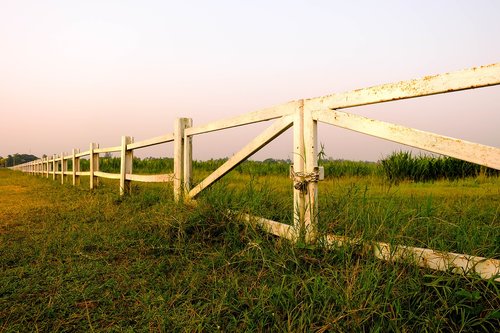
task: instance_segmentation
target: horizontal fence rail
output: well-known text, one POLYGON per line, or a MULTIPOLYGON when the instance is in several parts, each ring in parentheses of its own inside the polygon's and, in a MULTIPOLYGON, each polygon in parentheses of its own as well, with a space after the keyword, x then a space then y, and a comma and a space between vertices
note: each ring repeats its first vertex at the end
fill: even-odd
POLYGON ((394 83, 319 97, 295 101, 194 127, 191 118, 176 118, 173 132, 137 142, 132 137, 122 136, 120 145, 111 147, 101 147, 96 143, 90 143, 88 151, 73 149, 71 153, 63 153, 12 167, 12 169, 59 180, 63 184, 71 178, 73 186, 79 185, 81 176, 89 177, 90 190, 98 186, 99 177, 119 180, 120 196, 131 192, 131 182, 142 182, 173 183, 174 200, 192 200, 222 177, 288 129, 293 127, 293 150, 294 154, 292 180, 294 185, 293 202, 293 224, 289 225, 256 216, 234 212, 243 221, 260 227, 272 234, 294 241, 314 242, 323 240, 324 244, 337 247, 347 244, 360 244, 369 253, 382 260, 411 260, 419 266, 462 274, 475 272, 482 278, 500 281, 500 260, 412 247, 391 245, 380 242, 363 243, 359 240, 333 235, 320 235, 317 230, 318 220, 318 188, 317 183, 320 179, 318 159, 317 123, 320 122, 478 164, 500 170, 500 149, 364 117, 338 110, 359 106, 491 86, 500 84, 500 63, 394 83), (197 184, 192 184, 192 140, 194 136, 235 127, 273 120, 273 124, 252 140, 217 169, 197 184), (148 175, 133 174, 133 150, 170 142, 173 142, 174 167, 172 173, 148 175), (100 171, 100 154, 120 153, 120 173, 109 173, 100 171), (89 171, 81 171, 81 157, 89 160, 89 171), (68 166, 71 159, 71 171, 68 166))

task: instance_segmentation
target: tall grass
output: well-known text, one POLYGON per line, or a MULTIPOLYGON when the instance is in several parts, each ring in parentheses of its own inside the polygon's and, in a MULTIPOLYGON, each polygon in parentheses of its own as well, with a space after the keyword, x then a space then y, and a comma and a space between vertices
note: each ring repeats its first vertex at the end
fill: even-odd
POLYGON ((394 153, 380 162, 385 174, 390 181, 397 182, 408 180, 419 182, 431 181, 441 179, 446 179, 451 180, 469 177, 476 177, 481 174, 488 176, 498 176, 500 172, 494 169, 482 167, 479 165, 465 161, 449 157, 435 157, 424 155, 414 156, 409 152, 400 152, 394 153))
MULTIPOLYGON (((325 332, 332 331, 494 331, 500 326, 500 290, 495 282, 421 269, 407 263, 387 263, 360 256, 355 247, 303 249, 240 222, 236 216, 227 214, 227 208, 247 209, 280 218, 285 200, 279 187, 289 181, 284 177, 266 180, 268 176, 245 179, 242 187, 232 185, 232 180, 242 177, 237 171, 202 195, 195 206, 174 203, 170 186, 146 184, 134 187, 134 195, 119 198, 112 181, 104 179, 94 192, 7 170, 0 170, 0 266, 0 330, 7 332, 26 331, 146 331, 161 332, 184 331, 194 332, 219 331, 325 332)), ((456 196, 462 185, 438 184, 432 197, 411 185, 397 187, 375 186, 372 179, 360 177, 331 179, 333 191, 322 196, 330 206, 322 214, 322 220, 334 222, 330 230, 351 235, 361 233, 363 237, 396 239, 410 227, 407 218, 412 216, 416 232, 433 227, 433 222, 462 217, 464 221, 472 217, 456 196), (438 193, 448 199, 437 201, 438 193), (450 215, 459 206, 462 210, 450 215)), ((469 224, 492 224, 483 245, 492 251, 498 236, 498 201, 479 201, 471 210, 489 211, 469 224)), ((473 187, 487 198, 498 196, 498 182, 473 187)), ((465 224, 449 231, 474 237, 465 224)))

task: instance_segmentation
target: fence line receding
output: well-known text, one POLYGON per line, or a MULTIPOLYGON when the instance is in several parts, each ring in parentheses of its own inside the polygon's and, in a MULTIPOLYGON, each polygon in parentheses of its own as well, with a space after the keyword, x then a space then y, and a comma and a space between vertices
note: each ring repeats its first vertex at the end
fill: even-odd
MULTIPOLYGON (((463 160, 500 170, 500 149, 386 122, 371 119, 339 110, 373 104, 491 86, 500 84, 500 63, 478 67, 401 82, 387 84, 314 98, 299 100, 194 127, 191 118, 180 118, 175 121, 173 132, 137 142, 131 136, 123 136, 119 146, 101 148, 97 143, 90 143, 88 150, 82 152, 74 148, 70 154, 62 153, 13 167, 12 169, 61 180, 63 184, 71 175, 72 185, 79 185, 81 176, 89 177, 90 190, 97 186, 99 178, 119 179, 120 196, 131 192, 131 182, 172 182, 175 200, 192 200, 211 185, 292 126, 293 128, 293 153, 292 180, 294 185, 293 202, 293 224, 289 225, 248 214, 239 214, 242 220, 259 225, 270 233, 295 241, 315 242, 321 240, 328 245, 336 246, 348 243, 358 243, 358 240, 332 235, 321 235, 317 232, 318 218, 318 182, 321 176, 318 159, 317 123, 321 122, 376 137, 463 160), (198 184, 192 184, 192 137, 207 133, 272 120, 272 124, 198 184), (134 150, 173 141, 174 171, 170 174, 140 175, 133 173, 132 163, 134 150), (99 171, 99 153, 120 153, 120 173, 116 174, 99 171), (81 171, 80 162, 81 157, 88 157, 90 166, 90 171, 81 171), (68 160, 72 160, 72 169, 68 170, 68 160)), ((374 256, 383 260, 404 260, 410 258, 419 266, 465 274, 474 272, 483 278, 500 281, 500 260, 405 246, 393 246, 386 243, 374 242, 363 244, 374 256)))

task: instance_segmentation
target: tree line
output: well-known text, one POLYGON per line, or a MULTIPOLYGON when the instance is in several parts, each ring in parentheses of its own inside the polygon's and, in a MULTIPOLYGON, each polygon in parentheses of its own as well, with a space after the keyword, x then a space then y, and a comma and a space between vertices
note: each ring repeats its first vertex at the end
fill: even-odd
POLYGON ((30 154, 19 154, 17 153, 13 155, 8 155, 8 156, 4 158, 5 157, 0 156, 0 167, 10 167, 21 164, 36 160, 38 159, 38 157, 34 155, 30 154))

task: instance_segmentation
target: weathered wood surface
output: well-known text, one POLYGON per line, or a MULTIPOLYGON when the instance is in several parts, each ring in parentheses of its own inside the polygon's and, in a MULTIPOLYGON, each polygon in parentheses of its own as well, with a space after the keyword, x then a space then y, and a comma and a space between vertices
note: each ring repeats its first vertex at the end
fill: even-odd
MULTIPOLYGON (((293 171, 296 173, 305 173, 305 160, 306 150, 304 140, 304 114, 303 101, 300 101, 297 106, 294 116, 293 129, 293 171)), ((304 223, 305 217, 305 194, 295 187, 293 189, 293 201, 294 217, 293 219, 295 228, 303 234, 305 233, 305 227, 304 223)))
MULTIPOLYGON (((317 121, 313 119, 311 110, 305 108, 303 112, 304 120, 304 146, 306 150, 304 165, 306 174, 313 174, 315 169, 318 165, 318 158, 317 121)), ((316 236, 318 221, 318 182, 312 181, 307 183, 307 192, 304 196, 305 202, 304 223, 305 233, 305 241, 308 242, 313 241, 316 236)))
POLYGON ((192 161, 193 157, 192 153, 193 149, 193 137, 186 134, 186 130, 193 126, 193 120, 190 118, 188 118, 188 123, 186 124, 186 128, 184 132, 184 146, 183 159, 184 157, 183 166, 183 178, 184 196, 187 197, 188 193, 191 188, 192 176, 192 161))
POLYGON ((99 149, 99 145, 96 143, 90 143, 89 153, 90 161, 89 160, 90 168, 90 179, 89 183, 90 189, 94 189, 97 186, 98 182, 98 178, 96 174, 94 173, 99 171, 99 154, 95 153, 95 149, 99 149))
POLYGON ((242 115, 216 121, 203 125, 187 129, 185 133, 189 136, 195 135, 241 126, 280 118, 284 116, 292 114, 295 110, 297 102, 293 101, 284 104, 256 111, 242 115))
POLYGON ((57 167, 56 156, 54 153, 52 160, 52 172, 53 180, 57 179, 56 178, 56 169, 57 167))
POLYGON ((93 173, 95 177, 105 178, 110 179, 120 179, 120 174, 116 173, 110 173, 99 171, 94 171, 94 173, 93 173))
POLYGON ((257 225, 261 227, 266 231, 274 235, 290 240, 295 241, 297 238, 297 229, 293 226, 271 220, 256 216, 245 213, 239 215, 243 221, 245 221, 253 225, 257 225))
POLYGON ((431 249, 407 246, 396 245, 392 245, 382 242, 369 242, 344 236, 328 235, 326 238, 326 244, 337 247, 344 246, 361 245, 364 253, 370 253, 379 259, 386 261, 406 261, 414 263, 421 267, 442 271, 450 271, 457 274, 468 274, 475 273, 483 279, 489 279, 494 278, 495 281, 500 282, 500 260, 455 253, 451 252, 438 251, 431 249))
POLYGON ((60 156, 60 162, 59 160, 61 170, 60 174, 61 176, 60 178, 61 184, 65 184, 64 183, 65 176, 64 178, 65 170, 66 166, 64 158, 65 155, 63 151, 60 156))
POLYGON ((121 146, 112 146, 114 147, 110 147, 100 148, 94 149, 94 153, 107 153, 120 152, 121 150, 121 146))
POLYGON ((88 156, 90 153, 89 149, 88 151, 80 152, 76 154, 77 159, 78 158, 86 156, 88 156))
POLYGON ((305 107, 313 110, 338 109, 384 102, 451 92, 496 85, 500 84, 500 63, 494 64, 462 70, 454 72, 423 77, 423 78, 387 84, 341 93, 335 93, 330 95, 308 99, 305 100, 305 107))
POLYGON ((174 164, 173 168, 174 174, 173 184, 174 190, 174 198, 177 202, 184 195, 183 180, 184 170, 183 172, 184 160, 184 145, 185 131, 191 122, 190 118, 177 118, 174 124, 174 164))
POLYGON ((57 163, 57 160, 56 162, 57 155, 55 154, 53 155, 52 156, 52 180, 56 180, 57 163))
POLYGON ((123 136, 121 141, 120 170, 120 194, 121 196, 131 191, 131 187, 130 180, 126 180, 126 175, 132 173, 133 161, 133 150, 127 150, 127 145, 133 143, 133 138, 129 136, 123 136))
POLYGON ((139 141, 133 143, 127 144, 127 150, 131 150, 141 148, 143 148, 159 144, 168 143, 166 142, 171 142, 174 140, 174 136, 173 132, 168 134, 159 136, 152 138, 139 141))
POLYGON ((75 156, 79 153, 79 150, 77 149, 73 149, 72 152, 72 180, 73 186, 81 185, 80 184, 80 176, 77 174, 80 170, 80 158, 75 156))
POLYGON ((380 121, 352 114, 339 111, 316 111, 313 116, 319 121, 373 136, 407 145, 432 152, 449 156, 500 170, 500 149, 493 147, 470 142, 398 125, 380 121))
POLYGON ((127 174, 125 177, 126 179, 131 181, 146 182, 155 183, 172 182, 174 178, 174 173, 169 173, 171 174, 161 174, 149 175, 127 174))
POLYGON ((202 190, 208 187, 233 169, 245 160, 288 129, 293 124, 293 115, 283 117, 280 119, 275 121, 272 125, 230 158, 221 166, 197 185, 189 192, 188 197, 193 198, 197 196, 202 190))

